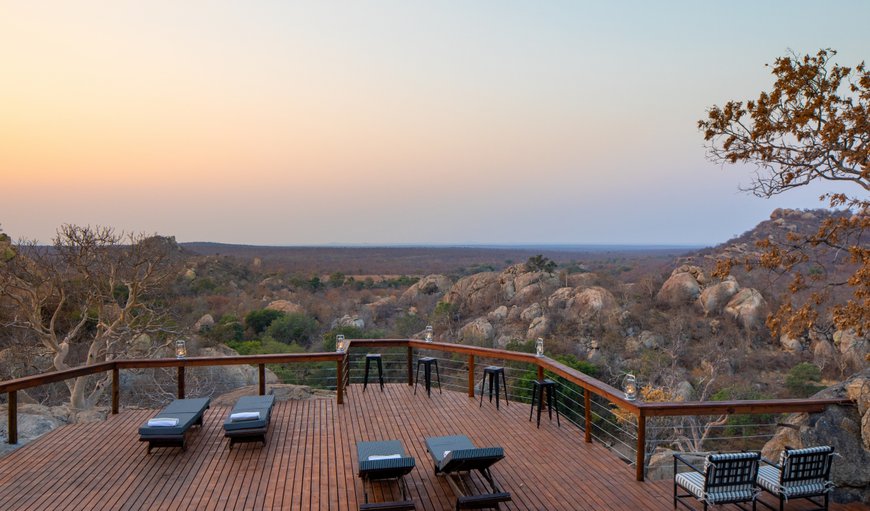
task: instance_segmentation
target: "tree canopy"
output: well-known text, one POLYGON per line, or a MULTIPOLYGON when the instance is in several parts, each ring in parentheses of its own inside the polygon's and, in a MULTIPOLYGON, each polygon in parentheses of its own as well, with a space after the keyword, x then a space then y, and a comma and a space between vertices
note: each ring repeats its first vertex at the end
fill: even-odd
POLYGON ((808 236, 791 233, 784 242, 765 240, 759 241, 760 255, 737 261, 730 259, 720 261, 715 275, 725 276, 736 263, 748 268, 759 267, 791 275, 790 294, 784 298, 779 310, 768 318, 767 324, 775 334, 784 333, 797 336, 823 322, 831 322, 839 329, 854 329, 860 336, 870 331, 870 250, 867 238, 870 227, 870 75, 863 62, 853 68, 841 66, 832 61, 836 51, 824 49, 813 55, 799 56, 792 53, 776 59, 770 70, 775 79, 771 91, 762 91, 756 99, 726 102, 724 106, 712 106, 698 125, 707 143, 708 159, 718 163, 750 163, 756 166, 755 177, 747 191, 765 199, 814 182, 826 182, 834 189, 820 197, 831 209, 844 208, 847 212, 824 220, 816 233, 808 236), (830 281, 825 271, 806 274, 803 265, 811 260, 810 251, 817 253, 812 258, 816 263, 819 251, 834 255, 823 260, 830 261, 840 254, 847 254, 855 270, 845 281, 830 281), (830 291, 837 286, 851 286, 851 299, 837 303, 832 302, 830 291))

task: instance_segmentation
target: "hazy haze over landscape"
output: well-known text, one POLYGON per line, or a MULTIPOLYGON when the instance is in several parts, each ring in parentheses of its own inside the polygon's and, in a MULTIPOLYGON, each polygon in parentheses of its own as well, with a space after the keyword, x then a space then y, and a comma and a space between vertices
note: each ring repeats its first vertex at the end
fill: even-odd
POLYGON ((721 169, 706 161, 697 123, 710 105, 750 97, 772 80, 764 65, 790 48, 800 55, 831 46, 839 51, 836 60, 850 66, 867 56, 870 2, 756 2, 709 5, 692 2, 600 4, 592 1, 542 4, 441 2, 434 4, 383 3, 309 4, 204 2, 6 3, 0 9, 0 59, 5 64, 0 87, 0 223, 9 235, 48 241, 60 223, 111 225, 120 229, 175 235, 178 240, 260 244, 550 243, 715 244, 755 225, 777 207, 816 208, 821 190, 809 187, 767 202, 738 192, 751 176, 749 168, 721 169))

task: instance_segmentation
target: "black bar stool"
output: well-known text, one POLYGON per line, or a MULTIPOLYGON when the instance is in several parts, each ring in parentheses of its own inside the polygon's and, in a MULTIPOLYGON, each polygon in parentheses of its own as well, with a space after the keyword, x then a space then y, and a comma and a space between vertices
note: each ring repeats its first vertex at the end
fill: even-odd
POLYGON ((434 363, 439 389, 439 393, 442 393, 440 381, 440 376, 437 359, 430 357, 422 357, 418 359, 414 388, 414 395, 416 395, 417 385, 419 378, 420 365, 424 365, 424 375, 425 387, 427 392, 427 396, 431 397, 431 371, 433 363, 434 363))
POLYGON ((384 388, 384 382, 382 368, 382 358, 381 354, 366 354, 366 360, 364 376, 364 386, 363 391, 364 393, 367 387, 370 368, 371 361, 376 361, 377 365, 378 375, 381 391, 383 392, 384 388))
POLYGON ((504 367, 498 366, 488 366, 484 368, 483 380, 481 382, 481 391, 480 408, 482 405, 484 392, 487 376, 489 377, 489 401, 492 402, 493 394, 493 388, 495 391, 496 405, 499 410, 499 387, 500 383, 504 386, 504 390, 506 405, 508 404, 507 387, 504 372, 504 367))
POLYGON ((530 414, 530 422, 532 419, 532 414, 534 410, 536 401, 538 405, 537 420, 537 427, 540 428, 540 423, 545 389, 547 397, 547 407, 550 421, 551 421, 554 408, 556 410, 557 424, 560 428, 559 413, 555 385, 555 381, 548 379, 544 379, 543 381, 537 380, 534 381, 530 414))

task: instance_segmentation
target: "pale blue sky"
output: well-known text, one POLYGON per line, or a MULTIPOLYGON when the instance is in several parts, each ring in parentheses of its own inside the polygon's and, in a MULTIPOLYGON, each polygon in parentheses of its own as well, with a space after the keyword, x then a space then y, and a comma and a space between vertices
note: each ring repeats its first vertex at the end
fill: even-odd
POLYGON ((835 47, 840 64, 854 65, 870 56, 870 1, 696 2, 162 2, 5 2, 0 9, 0 59, 5 65, 0 87, 0 176, 4 182, 0 224, 9 235, 47 240, 60 223, 112 225, 120 229, 175 235, 178 239, 261 244, 379 243, 576 243, 715 244, 754 226, 777 207, 817 207, 820 189, 798 191, 767 201, 740 193, 737 186, 750 183, 751 169, 716 166, 706 161, 697 122, 709 106, 756 95, 772 81, 764 65, 791 49, 800 54, 835 47))

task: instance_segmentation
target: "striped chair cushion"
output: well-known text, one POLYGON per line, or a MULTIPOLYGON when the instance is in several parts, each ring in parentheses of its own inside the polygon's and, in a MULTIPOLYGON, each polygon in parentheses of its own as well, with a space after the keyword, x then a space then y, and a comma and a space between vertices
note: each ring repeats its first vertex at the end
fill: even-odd
POLYGON ((752 500, 755 493, 752 485, 726 486, 714 488, 712 491, 704 492, 705 479, 705 475, 697 472, 685 472, 677 474, 676 479, 676 483, 688 491, 697 498, 710 504, 715 504, 723 502, 744 501, 752 500))
POLYGON ((830 490, 826 482, 820 479, 816 480, 798 481, 789 482, 785 487, 781 483, 781 471, 775 467, 769 466, 761 466, 758 472, 758 484, 765 489, 775 494, 782 494, 788 498, 792 497, 818 495, 830 490))

